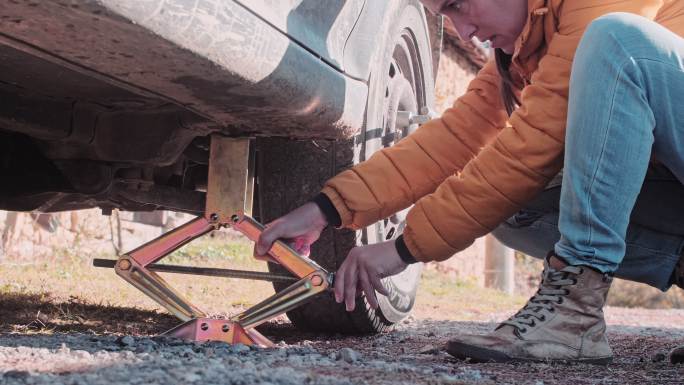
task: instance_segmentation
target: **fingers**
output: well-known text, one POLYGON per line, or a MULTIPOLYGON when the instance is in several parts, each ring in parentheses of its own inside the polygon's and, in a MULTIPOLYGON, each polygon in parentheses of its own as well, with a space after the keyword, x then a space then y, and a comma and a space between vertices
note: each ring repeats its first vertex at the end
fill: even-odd
POLYGON ((334 291, 335 299, 337 303, 342 303, 344 296, 344 291, 345 273, 347 264, 345 260, 338 270, 335 276, 334 285, 334 291))
POLYGON ((256 255, 261 256, 266 255, 271 248, 273 244, 280 236, 280 227, 277 222, 276 223, 270 224, 265 227, 256 243, 255 251, 256 255))
POLYGON ((353 311, 355 307, 356 290, 358 281, 357 276, 357 263, 354 254, 354 248, 352 250, 338 270, 336 276, 334 285, 335 287, 335 298, 338 303, 345 302, 346 311, 353 311))
POLYGON ((360 285, 365 293, 366 299, 368 303, 372 309, 376 309, 378 306, 378 302, 375 294, 375 290, 372 286, 369 279, 369 275, 365 269, 361 268, 358 275, 359 277, 360 285))
POLYGON ((358 276, 357 263, 350 263, 348 267, 345 272, 344 291, 344 298, 346 310, 350 312, 354 310, 356 301, 356 290, 358 282, 358 276))
POLYGON ((379 275, 370 273, 368 275, 371 284, 376 291, 381 294, 385 296, 389 296, 389 292, 388 291, 384 286, 379 275))
POLYGON ((303 256, 308 257, 310 253, 310 245, 305 238, 301 237, 297 237, 294 241, 292 248, 299 254, 303 256))

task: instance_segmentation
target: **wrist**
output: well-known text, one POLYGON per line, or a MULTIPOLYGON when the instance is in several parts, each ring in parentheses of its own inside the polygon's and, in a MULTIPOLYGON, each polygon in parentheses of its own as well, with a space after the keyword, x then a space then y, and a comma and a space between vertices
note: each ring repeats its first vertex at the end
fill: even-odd
POLYGON ((331 225, 335 227, 341 227, 341 219, 339 214, 337 210, 330 199, 323 193, 318 193, 311 201, 317 207, 318 211, 322 218, 324 222, 324 226, 331 225))
POLYGON ((320 228, 322 229, 328 226, 329 222, 325 214, 321 209, 319 205, 315 204, 315 202, 308 202, 310 203, 314 203, 310 206, 314 207, 312 209, 315 214, 313 215, 312 222, 315 226, 320 228))
POLYGON ((394 244, 398 254, 402 261, 408 265, 413 264, 418 262, 414 256, 413 256, 408 248, 405 243, 402 234, 395 240, 394 244))

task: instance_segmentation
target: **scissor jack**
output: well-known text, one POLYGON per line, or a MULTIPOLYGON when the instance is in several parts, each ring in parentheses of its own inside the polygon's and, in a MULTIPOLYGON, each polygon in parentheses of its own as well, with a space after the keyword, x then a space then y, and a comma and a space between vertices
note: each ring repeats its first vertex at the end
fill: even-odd
POLYGON ((179 318, 183 323, 167 331, 165 335, 196 341, 221 341, 268 347, 274 344, 253 328, 298 306, 332 286, 333 275, 308 258, 300 255, 281 241, 277 241, 269 251, 266 260, 280 264, 292 273, 293 277, 256 272, 164 265, 156 263, 182 246, 214 230, 229 227, 241 233, 251 240, 256 242, 264 227, 240 209, 251 206, 250 174, 248 142, 244 139, 234 139, 212 136, 205 214, 119 257, 118 261, 95 260, 94 265, 104 267, 114 267, 117 274, 179 318), (208 318, 206 314, 187 300, 158 275, 157 271, 276 281, 294 281, 292 285, 228 320, 208 318))

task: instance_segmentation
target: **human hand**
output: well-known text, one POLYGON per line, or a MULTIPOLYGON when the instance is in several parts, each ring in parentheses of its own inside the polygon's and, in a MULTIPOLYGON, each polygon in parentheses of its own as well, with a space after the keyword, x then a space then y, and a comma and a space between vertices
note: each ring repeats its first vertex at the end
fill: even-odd
POLYGON ((322 231, 328 224, 324 214, 314 202, 309 202, 266 225, 264 230, 256 243, 254 251, 255 256, 263 256, 267 254, 276 240, 281 239, 287 243, 296 251, 301 255, 308 256, 310 252, 310 246, 319 238, 322 231))
POLYGON ((345 260, 336 273, 334 285, 335 298, 338 303, 345 302, 347 311, 353 311, 355 307, 355 299, 357 293, 364 292, 371 308, 376 309, 378 305, 375 290, 384 296, 389 294, 381 282, 381 278, 398 274, 409 266, 400 258, 393 240, 366 246, 356 247, 351 250, 345 260))

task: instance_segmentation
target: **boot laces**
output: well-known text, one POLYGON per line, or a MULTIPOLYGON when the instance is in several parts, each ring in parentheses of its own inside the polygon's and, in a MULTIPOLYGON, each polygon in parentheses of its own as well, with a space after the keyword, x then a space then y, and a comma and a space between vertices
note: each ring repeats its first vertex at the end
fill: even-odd
POLYGON ((575 285, 577 281, 574 276, 581 274, 583 269, 576 266, 568 266, 559 271, 549 268, 544 273, 540 287, 535 295, 529 299, 526 305, 517 313, 507 320, 501 323, 497 329, 505 325, 512 326, 522 333, 526 332, 528 328, 534 327, 538 321, 543 322, 549 314, 555 312, 555 305, 563 303, 563 298, 569 294, 569 290, 565 287, 575 285))

